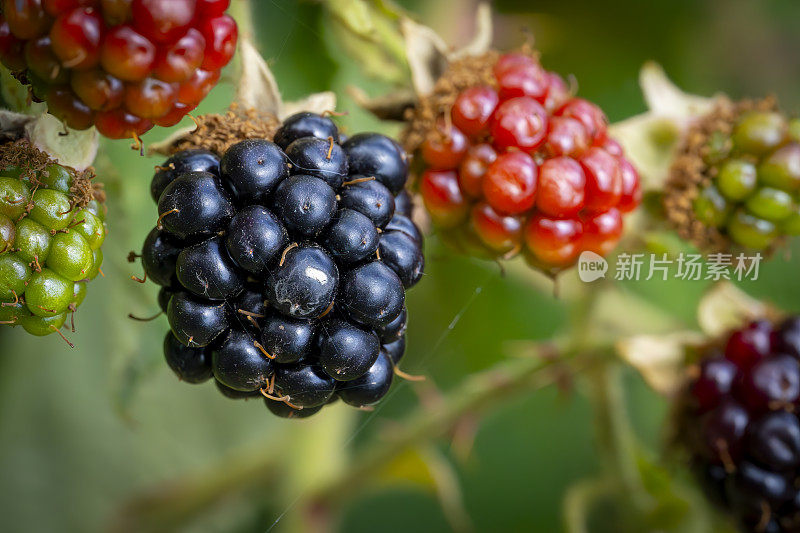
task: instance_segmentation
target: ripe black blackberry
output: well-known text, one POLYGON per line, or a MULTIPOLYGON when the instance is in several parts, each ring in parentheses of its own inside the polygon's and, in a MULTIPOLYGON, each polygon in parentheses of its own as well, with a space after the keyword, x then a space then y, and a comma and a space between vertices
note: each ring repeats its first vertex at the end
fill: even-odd
POLYGON ((800 400, 800 319, 795 317, 776 325, 764 320, 758 320, 731 334, 724 343, 708 347, 679 402, 677 440, 689 452, 692 466, 709 498, 734 517, 742 530, 760 533, 800 531, 800 443, 800 422, 797 412, 800 400))
POLYGON ((409 170, 406 154, 395 141, 375 133, 356 134, 340 145, 338 129, 329 117, 305 112, 289 117, 274 135, 275 142, 265 139, 246 139, 230 146, 222 155, 199 149, 179 151, 158 167, 150 190, 158 206, 158 222, 145 241, 141 259, 148 278, 162 286, 158 302, 172 326, 164 345, 168 364, 182 380, 195 384, 214 377, 218 389, 228 398, 245 398, 261 393, 272 413, 286 418, 305 418, 337 398, 359 408, 378 402, 390 388, 396 365, 404 351, 407 316, 404 291, 419 282, 424 269, 421 232, 410 219, 410 204, 403 187, 409 170))

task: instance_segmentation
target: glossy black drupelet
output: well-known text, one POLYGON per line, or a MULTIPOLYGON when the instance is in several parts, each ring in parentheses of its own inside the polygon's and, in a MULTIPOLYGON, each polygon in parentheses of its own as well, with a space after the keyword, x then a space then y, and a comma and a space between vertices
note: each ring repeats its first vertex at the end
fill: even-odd
POLYGON ((194 294, 212 300, 222 300, 235 297, 243 290, 246 278, 243 271, 231 260, 220 237, 215 237, 183 249, 178 256, 176 263, 177 276, 182 286, 194 294))
POLYGON ((339 283, 339 272, 331 256, 321 246, 305 243, 287 250, 280 265, 273 270, 266 280, 265 293, 267 299, 275 309, 286 315, 298 318, 318 318, 330 308, 334 301, 339 283))
POLYGON ((251 205, 240 210, 233 218, 228 226, 225 242, 226 248, 232 259, 243 269, 252 274, 258 275, 263 273, 275 263, 289 243, 288 232, 275 215, 267 209, 259 205, 251 205))
POLYGON ((284 150, 295 140, 306 137, 313 137, 319 139, 324 139, 333 138, 334 142, 338 144, 340 139, 338 129, 334 122, 329 118, 314 113, 306 112, 299 112, 287 118, 275 134, 274 142, 284 150))
POLYGON ((337 209, 336 193, 326 182, 317 177, 309 175, 293 175, 285 180, 277 187, 274 195, 273 204, 277 214, 289 232, 307 238, 312 238, 319 234, 331 221, 337 209))
POLYGON ((259 390, 267 385, 269 378, 275 373, 272 361, 261 352, 248 332, 231 329, 216 349, 212 353, 212 365, 214 376, 220 383, 231 389, 239 391, 250 392, 259 390))
POLYGON ((158 204, 159 224, 147 238, 142 255, 146 274, 161 286, 158 305, 166 312, 171 330, 163 346, 170 367, 186 382, 212 380, 223 396, 239 399, 263 395, 271 413, 286 418, 307 418, 339 398, 357 408, 373 404, 389 391, 395 367, 405 352, 406 313, 405 290, 418 282, 423 271, 422 235, 411 219, 412 200, 404 188, 408 170, 407 156, 395 141, 374 132, 344 137, 329 117, 303 112, 286 119, 273 140, 249 139, 233 145, 220 157, 201 150, 178 152, 158 168, 150 189, 158 204))
POLYGON ((379 228, 383 228, 391 219, 394 213, 395 201, 390 190, 377 180, 369 177, 359 175, 353 177, 352 182, 343 186, 340 192, 340 206, 360 212, 366 216, 379 228))
POLYGON ((419 281, 423 274, 424 266, 424 258, 417 241, 403 231, 385 231, 380 238, 379 250, 382 262, 391 268, 398 276, 405 287, 412 287, 419 281))
POLYGON ((245 204, 264 202, 275 187, 288 176, 289 171, 286 156, 278 145, 265 140, 249 139, 238 143, 231 147, 223 156, 220 162, 220 174, 225 183, 229 186, 238 202, 245 204))
POLYGON ((177 279, 176 272, 176 265, 177 259, 183 247, 183 243, 173 235, 165 231, 153 228, 147 236, 142 247, 142 264, 147 278, 162 286, 172 285, 177 279))
POLYGON ((205 300, 185 292, 178 292, 173 295, 169 302, 167 309, 167 317, 173 332, 178 340, 185 345, 191 347, 202 347, 208 345, 229 327, 229 318, 226 302, 205 300))
POLYGON ((286 149, 286 155, 291 166, 290 171, 292 175, 310 175, 318 177, 336 190, 340 187, 348 175, 348 162, 347 157, 342 148, 331 139, 324 140, 311 137, 304 137, 294 141, 286 149))
POLYGON ((220 159, 213 153, 206 150, 185 150, 176 153, 165 161, 161 166, 157 167, 156 171, 151 182, 151 197, 157 203, 164 189, 176 178, 184 173, 193 171, 206 172, 219 176, 220 170, 220 159))
POLYGON ((369 326, 377 328, 385 327, 396 318, 403 311, 405 292, 401 281, 391 268, 380 261, 372 261, 349 270, 343 277, 339 296, 343 310, 353 321, 369 326))
POLYGON ((359 377, 365 374, 377 359, 380 348, 380 342, 378 337, 373 331, 360 327, 341 319, 334 318, 321 324, 319 335, 319 364, 327 374, 338 381, 348 381, 359 377))
POLYGON ((286 397, 287 401, 295 406, 304 408, 320 406, 326 403, 333 394, 336 386, 336 381, 325 373, 318 366, 308 364, 297 363, 281 366, 276 370, 274 383, 276 392, 286 397))
POLYGON ((703 489, 712 501, 734 517, 744 532, 800 532, 800 487, 794 482, 800 475, 800 420, 797 415, 800 404, 800 366, 797 352, 792 349, 800 335, 800 319, 793 317, 776 326, 764 321, 757 321, 731 334, 724 345, 711 347, 694 374, 680 401, 677 419, 677 440, 690 455, 691 465, 703 489))
POLYGON ((337 391, 338 396, 347 404, 357 407, 369 406, 379 401, 388 391, 392 383, 394 366, 386 351, 381 351, 378 357, 366 374, 352 381, 341 383, 337 391))
POLYGON ((360 133, 349 137, 342 147, 347 155, 351 174, 359 174, 369 176, 373 176, 395 194, 400 193, 404 188, 408 174, 408 159, 404 150, 392 139, 376 133, 360 133))
POLYGON ((206 381, 212 377, 212 373, 211 358, 207 348, 193 348, 185 346, 177 339, 171 331, 168 331, 165 337, 163 345, 164 353, 167 363, 180 380, 190 383, 201 383, 206 381))
POLYGON ((360 262, 375 254, 380 241, 376 227, 370 219, 361 213, 350 209, 340 209, 336 215, 334 220, 325 230, 320 239, 321 244, 329 251, 336 261, 346 264, 360 262))
POLYGON ((229 194, 223 187, 217 176, 207 172, 189 172, 180 175, 165 188, 159 199, 158 208, 160 227, 182 239, 210 235, 224 229, 234 213, 234 206, 229 194))
POLYGON ((262 345, 267 352, 274 357, 275 363, 293 363, 311 356, 315 346, 316 332, 316 324, 309 320, 297 319, 278 313, 272 313, 262 321, 261 338, 262 345))

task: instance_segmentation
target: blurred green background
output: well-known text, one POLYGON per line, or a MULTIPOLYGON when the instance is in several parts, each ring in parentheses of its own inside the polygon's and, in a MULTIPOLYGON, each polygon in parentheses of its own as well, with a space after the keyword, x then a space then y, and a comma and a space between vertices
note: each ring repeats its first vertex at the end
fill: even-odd
MULTIPOLYGON (((496 265, 453 256, 433 236, 427 240, 427 275, 408 297, 410 320, 405 370, 431 378, 425 387, 401 382, 377 413, 360 413, 354 423, 324 412, 306 422, 276 420, 259 401, 235 402, 221 397, 211 385, 197 387, 179 383, 162 361, 161 348, 166 319, 143 324, 127 320, 127 314, 148 315, 156 311, 156 287, 129 281, 141 268, 125 261, 129 250, 137 250, 156 218, 147 188, 157 159, 139 157, 124 141, 104 142, 97 164, 109 195, 109 236, 105 245, 105 278, 93 282, 78 318, 73 350, 55 336, 37 340, 5 327, 0 335, 0 529, 5 532, 83 532, 108 530, 130 497, 181 476, 226 465, 219 462, 245 448, 268 455, 271 446, 289 436, 306 479, 287 484, 268 482, 200 509, 183 527, 197 532, 252 532, 289 529, 297 509, 292 505, 329 461, 341 461, 344 440, 353 437, 350 449, 380 434, 420 403, 417 391, 429 391, 431 383, 447 392, 471 374, 510 356, 512 341, 547 339, 559 333, 567 314, 564 303, 512 275, 502 278, 496 265), (301 444, 314 434, 314 446, 301 444)), ((800 110, 800 4, 792 0, 546 1, 501 0, 495 3, 497 48, 518 46, 530 28, 545 67, 578 77, 580 95, 600 103, 612 122, 645 111, 636 78, 645 60, 658 60, 680 87, 697 94, 724 92, 736 97, 776 94, 787 112, 800 110)), ((562 529, 561 500, 568 486, 600 470, 592 438, 591 407, 579 386, 568 392, 551 387, 514 398, 481 420, 467 461, 453 461, 469 518, 476 531, 558 531, 562 529)), ((364 76, 357 63, 347 57, 333 31, 329 12, 317 2, 256 0, 253 20, 260 50, 269 61, 287 100, 330 88, 340 95, 341 124, 350 132, 368 129, 396 133, 397 126, 381 124, 357 109, 344 88, 356 84, 375 96, 392 87, 364 76)), ((340 523, 341 531, 446 531, 452 528, 433 491, 423 483, 399 483, 348 501, 340 523)), ((630 370, 624 375, 634 428, 654 458, 662 451, 667 406, 630 370)), ((795 312, 800 309, 799 247, 790 255, 776 257, 745 290, 795 312)), ((472 30, 474 2, 402 1, 402 6, 454 44, 465 42, 472 30)), ((690 326, 695 326, 695 305, 706 286, 700 282, 644 282, 622 285, 621 290, 640 294, 690 326)), ((197 112, 220 112, 229 102, 234 88, 227 78, 197 112)), ((144 141, 157 141, 169 133, 155 130, 144 141)), ((436 447, 446 457, 454 459, 446 441, 436 447)), ((626 530, 612 521, 608 531, 626 530)))

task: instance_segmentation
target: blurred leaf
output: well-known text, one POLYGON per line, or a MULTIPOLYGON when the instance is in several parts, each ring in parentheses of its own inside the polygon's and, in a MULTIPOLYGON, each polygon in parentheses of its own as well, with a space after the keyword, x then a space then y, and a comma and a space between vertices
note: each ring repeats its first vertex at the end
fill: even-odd
POLYGON ((639 461, 639 468, 646 491, 653 497, 655 503, 654 507, 645 518, 646 530, 682 533, 704 533, 712 530, 709 520, 707 502, 696 499, 695 495, 680 485, 667 469, 653 461, 640 456, 639 461))
POLYGON ((427 489, 433 490, 435 486, 435 482, 428 465, 419 448, 408 448, 398 454, 382 467, 380 473, 377 474, 376 479, 378 483, 390 485, 406 482, 410 482, 427 489))
POLYGON ((415 22, 408 18, 404 18, 401 23, 401 29, 405 42, 405 51, 411 73, 412 85, 417 95, 425 96, 431 93, 437 81, 446 70, 448 65, 448 47, 442 38, 431 28, 415 22))
POLYGON ((647 112, 613 124, 609 128, 611 135, 622 144, 626 153, 640 172, 645 189, 661 190, 667 177, 675 146, 693 118, 700 116, 710 111, 714 103, 713 99, 691 95, 682 91, 667 78, 663 69, 655 62, 648 62, 641 68, 639 82, 646 102, 649 108, 647 112))
POLYGON ((367 75, 395 83, 402 83, 406 78, 406 59, 403 46, 403 41, 397 24, 398 13, 389 9, 386 3, 377 4, 363 0, 328 0, 323 3, 331 15, 332 29, 338 43, 343 47, 350 58, 358 63, 367 75))
POLYGON ((650 387, 658 393, 671 398, 679 389, 684 380, 685 368, 685 353, 687 345, 698 344, 704 341, 703 335, 692 331, 681 331, 663 335, 641 335, 620 340, 617 344, 617 351, 622 358, 639 371, 650 387))
POLYGON ((653 114, 676 119, 691 119, 711 111, 715 99, 688 94, 676 86, 667 76, 663 68, 655 62, 647 62, 642 68, 639 75, 639 83, 643 93, 645 101, 649 109, 653 114))
POLYGON ((773 312, 767 305, 756 299, 751 297, 731 283, 723 281, 714 285, 706 294, 700 302, 697 311, 698 322, 702 330, 708 337, 715 338, 740 327, 751 320, 769 315, 773 312))
POLYGON ((475 18, 475 30, 471 41, 461 48, 450 53, 450 61, 463 57, 480 55, 486 52, 491 48, 493 37, 493 31, 492 8, 491 3, 487 1, 481 1, 477 6, 475 18))

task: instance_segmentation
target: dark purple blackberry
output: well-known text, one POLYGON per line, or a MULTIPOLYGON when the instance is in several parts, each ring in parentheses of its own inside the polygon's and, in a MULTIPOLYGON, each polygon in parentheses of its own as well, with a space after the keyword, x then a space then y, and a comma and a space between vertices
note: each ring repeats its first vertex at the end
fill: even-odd
POLYGON ((142 250, 142 264, 147 278, 162 286, 172 285, 177 280, 176 271, 176 263, 183 246, 182 242, 174 236, 157 228, 153 228, 145 239, 142 250))
POLYGON ((376 227, 370 219, 361 213, 350 209, 340 209, 336 215, 334 220, 325 230, 321 236, 320 241, 331 254, 337 262, 345 264, 360 262, 375 254, 379 244, 379 237, 376 227))
POLYGON ((200 347, 208 345, 229 327, 229 317, 225 302, 213 301, 203 299, 185 292, 178 292, 170 299, 167 310, 167 317, 172 331, 181 343, 190 347, 200 347))
POLYGON ((394 365, 398 365, 404 354, 406 345, 405 335, 401 335, 398 339, 388 343, 383 344, 382 348, 392 361, 394 365))
POLYGON ((158 168, 150 187, 158 206, 158 224, 145 241, 142 256, 146 275, 161 286, 159 305, 166 313, 171 329, 164 346, 169 365, 185 381, 213 380, 223 396, 236 399, 263 396, 272 414, 288 418, 306 418, 338 398, 359 408, 375 403, 388 392, 397 363, 404 354, 407 317, 405 290, 419 281, 423 273, 422 234, 411 219, 411 199, 404 189, 408 171, 407 156, 395 141, 375 133, 354 135, 344 143, 332 119, 311 113, 299 113, 287 119, 272 140, 250 139, 234 144, 222 155, 194 149, 176 153, 158 168))
POLYGON ((394 342, 405 335, 407 324, 407 310, 405 306, 400 314, 393 320, 385 326, 376 330, 383 344, 394 342))
POLYGON ((359 323, 378 328, 384 327, 394 320, 402 312, 404 304, 404 289, 401 281, 394 271, 379 260, 375 260, 352 269, 343 275, 339 297, 343 305, 344 312, 353 320, 359 323))
POLYGON ((287 403, 300 408, 316 407, 325 404, 334 392, 336 381, 315 365, 296 363, 278 367, 275 373, 275 392, 283 397, 287 403))
POLYGON ((379 249, 381 260, 397 274, 406 289, 412 287, 421 279, 424 268, 424 256, 418 242, 406 233, 401 231, 385 231, 380 238, 379 249))
POLYGON ((404 233, 417 242, 421 249, 423 242, 423 237, 421 232, 414 222, 407 216, 402 215, 395 212, 395 214, 390 221, 384 228, 387 231, 399 231, 404 233))
POLYGON ((309 320, 297 319, 278 313, 273 313, 262 320, 261 341, 263 348, 273 357, 275 362, 280 364, 293 363, 306 358, 310 358, 315 347, 316 329, 316 324, 309 320))
POLYGON ((287 249, 282 257, 280 265, 274 269, 266 279, 265 292, 267 299, 275 309, 286 315, 299 318, 318 318, 333 306, 339 283, 339 272, 331 256, 321 247, 314 244, 305 243, 287 249))
POLYGON ((321 405, 314 407, 307 407, 302 409, 298 409, 291 407, 285 403, 280 401, 275 401, 265 397, 265 402, 271 413, 281 418, 296 419, 308 418, 321 410, 325 405, 321 405))
POLYGON ((172 296, 176 291, 174 288, 167 286, 163 286, 159 291, 157 299, 159 307, 162 312, 166 313, 169 302, 172 296))
POLYGON ((411 196, 406 190, 402 190, 395 198, 395 214, 404 216, 410 218, 412 217, 414 208, 411 196))
POLYGON ((248 284, 240 295, 232 302, 234 314, 239 316, 232 321, 247 322, 251 325, 255 325, 259 327, 258 322, 248 320, 248 317, 263 319, 269 313, 269 306, 260 287, 254 284, 248 284))
POLYGON ((677 417, 677 439, 690 456, 692 467, 709 499, 735 517, 743 531, 764 532, 794 532, 800 530, 800 491, 794 482, 800 475, 800 420, 797 415, 800 404, 800 366, 794 346, 800 327, 800 319, 793 317, 776 326, 762 319, 748 325, 709 347, 681 397, 677 417))

